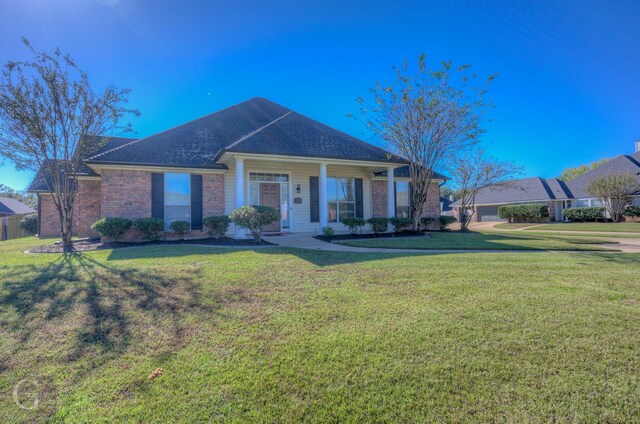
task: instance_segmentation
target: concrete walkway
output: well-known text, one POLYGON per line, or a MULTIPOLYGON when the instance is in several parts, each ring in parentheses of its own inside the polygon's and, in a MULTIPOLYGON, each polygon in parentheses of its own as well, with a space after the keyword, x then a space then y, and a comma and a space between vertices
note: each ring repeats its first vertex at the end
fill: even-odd
MULTIPOLYGON (((462 253, 538 253, 553 252, 564 253, 573 251, 522 250, 502 250, 480 249, 469 250, 463 249, 400 249, 378 248, 368 248, 348 246, 335 243, 330 243, 319 240, 315 238, 310 234, 289 234, 291 235, 269 236, 263 236, 264 240, 282 247, 315 250, 366 253, 429 253, 433 254, 462 253)), ((612 251, 619 250, 626 253, 640 253, 640 239, 611 239, 621 244, 611 245, 612 251), (626 244, 630 240, 638 243, 626 244)), ((589 251, 579 251, 574 251, 583 253, 589 251)))

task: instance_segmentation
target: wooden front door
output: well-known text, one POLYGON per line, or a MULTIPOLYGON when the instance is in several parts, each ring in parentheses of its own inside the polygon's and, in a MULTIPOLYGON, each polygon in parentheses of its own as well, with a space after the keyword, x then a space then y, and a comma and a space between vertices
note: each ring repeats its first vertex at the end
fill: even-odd
MULTIPOLYGON (((280 212, 280 184, 276 183, 260 183, 260 205, 272 207, 276 209, 280 212)), ((262 231, 267 232, 280 232, 280 220, 275 222, 262 228, 262 231)))

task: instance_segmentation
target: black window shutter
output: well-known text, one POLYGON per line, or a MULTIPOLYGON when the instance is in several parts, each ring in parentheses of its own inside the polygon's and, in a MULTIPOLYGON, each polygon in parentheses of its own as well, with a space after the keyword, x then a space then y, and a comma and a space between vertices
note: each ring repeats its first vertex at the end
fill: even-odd
POLYGON ((359 178, 355 178, 355 216, 360 218, 364 218, 363 207, 363 179, 359 178))
POLYGON ((397 183, 398 182, 394 181, 394 216, 397 216, 397 183))
POLYGON ((203 198, 202 175, 195 175, 191 174, 191 228, 194 230, 201 230, 203 227, 203 198))
POLYGON ((153 218, 157 218, 164 219, 164 173, 152 173, 152 189, 151 187, 152 194, 152 208, 151 212, 153 218))
POLYGON ((319 222, 319 178, 314 176, 309 176, 310 194, 310 222, 319 222))

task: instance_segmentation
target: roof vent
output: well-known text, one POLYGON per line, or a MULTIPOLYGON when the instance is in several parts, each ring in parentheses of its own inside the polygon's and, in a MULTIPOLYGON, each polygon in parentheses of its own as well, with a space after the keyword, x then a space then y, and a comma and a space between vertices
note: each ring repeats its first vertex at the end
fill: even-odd
POLYGON ((640 152, 640 140, 636 140, 638 141, 635 141, 635 153, 640 152))

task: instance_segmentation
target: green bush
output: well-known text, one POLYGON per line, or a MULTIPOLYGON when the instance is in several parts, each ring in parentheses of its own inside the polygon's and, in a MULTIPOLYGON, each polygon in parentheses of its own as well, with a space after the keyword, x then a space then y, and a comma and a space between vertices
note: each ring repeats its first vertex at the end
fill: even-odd
POLYGON ((624 211, 623 214, 625 217, 629 217, 631 220, 635 222, 639 217, 640 219, 640 206, 627 206, 624 211))
POLYGON ((36 234, 38 230, 38 218, 37 214, 29 214, 31 215, 26 215, 21 219, 20 223, 20 227, 27 232, 31 234, 36 234))
POLYGON ((367 220, 367 221, 371 226, 374 233, 378 234, 386 232, 388 228, 388 222, 389 222, 388 218, 382 217, 372 217, 367 220))
POLYGON ((366 224, 367 223, 365 219, 357 217, 346 217, 342 219, 342 223, 349 228, 350 233, 354 234, 357 233, 360 228, 365 226, 366 224))
POLYGON ((117 242, 120 236, 121 236, 128 230, 132 227, 132 221, 128 219, 122 218, 102 218, 92 224, 91 228, 98 232, 101 236, 110 238, 117 242))
POLYGON ((423 228, 426 229, 436 220, 434 217, 423 217, 420 219, 420 223, 423 228))
POLYGON ((443 215, 439 217, 440 227, 441 230, 445 230, 448 226, 456 222, 457 221, 455 217, 443 215))
POLYGON ((409 218, 394 217, 389 219, 389 222, 392 224, 394 232, 399 233, 408 229, 413 225, 413 219, 409 218))
POLYGON ((330 239, 335 233, 335 232, 333 228, 329 226, 326 226, 321 228, 321 231, 324 236, 330 239))
POLYGON ((498 208, 498 215, 501 219, 505 219, 511 222, 541 222, 545 218, 549 216, 547 204, 538 204, 534 203, 532 204, 521 204, 503 205, 498 208))
POLYGON ((254 238, 254 241, 258 244, 262 242, 261 232, 261 228, 279 220, 280 219, 280 215, 277 209, 265 206, 244 206, 234 210, 230 216, 231 221, 236 225, 242 228, 249 230, 254 238))
POLYGON ((170 229, 181 239, 183 239, 185 234, 189 232, 191 228, 191 224, 187 221, 177 220, 179 221, 173 221, 170 225, 170 229))
POLYGON ((139 218, 134 223, 134 229, 140 232, 142 239, 149 241, 153 241, 158 239, 160 237, 160 233, 164 231, 164 220, 157 218, 139 218))
POLYGON ((605 219, 604 213, 605 209, 602 207, 582 207, 578 208, 568 208, 563 210, 563 214, 565 218, 571 221, 579 221, 583 222, 588 221, 596 221, 605 219))
POLYGON ((211 236, 217 239, 223 238, 228 230, 230 222, 229 216, 225 215, 218 216, 212 216, 206 217, 203 221, 204 226, 207 228, 207 233, 211 236))

